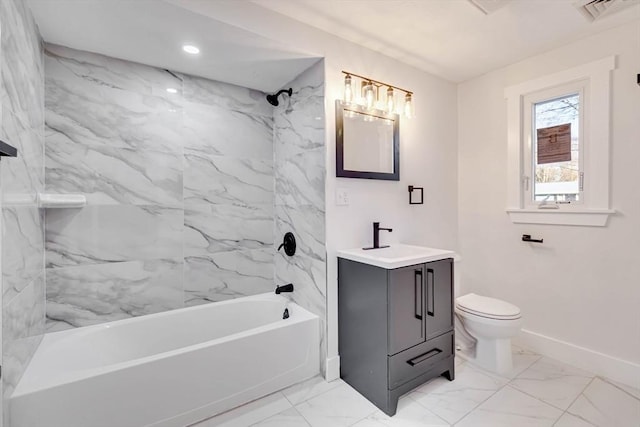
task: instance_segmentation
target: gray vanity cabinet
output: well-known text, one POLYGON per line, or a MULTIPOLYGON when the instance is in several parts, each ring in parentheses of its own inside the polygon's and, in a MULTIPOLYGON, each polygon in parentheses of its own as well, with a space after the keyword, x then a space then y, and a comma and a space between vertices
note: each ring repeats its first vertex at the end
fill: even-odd
POLYGON ((339 349, 341 368, 341 378, 389 415, 395 415, 398 397, 432 378, 443 375, 453 381, 454 376, 453 289, 452 258, 394 269, 387 269, 346 259, 338 258, 338 287, 339 349))

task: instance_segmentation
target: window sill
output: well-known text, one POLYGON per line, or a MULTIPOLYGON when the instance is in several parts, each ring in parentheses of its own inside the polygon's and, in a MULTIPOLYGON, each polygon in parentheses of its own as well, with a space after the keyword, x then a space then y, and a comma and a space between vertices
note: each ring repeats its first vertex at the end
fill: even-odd
POLYGON ((587 226, 604 227, 607 223, 608 217, 616 212, 613 210, 597 209, 571 210, 553 210, 531 209, 507 209, 506 211, 513 223, 537 224, 560 225, 587 226))

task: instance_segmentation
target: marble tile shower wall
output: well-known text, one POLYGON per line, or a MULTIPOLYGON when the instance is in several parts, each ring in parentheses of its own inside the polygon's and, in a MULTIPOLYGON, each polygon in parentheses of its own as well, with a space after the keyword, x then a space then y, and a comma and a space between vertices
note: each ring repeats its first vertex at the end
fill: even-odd
POLYGON ((89 204, 83 209, 48 209, 46 219, 47 331, 77 327, 268 291, 273 288, 273 112, 261 92, 63 47, 47 44, 45 48, 45 173, 46 191, 54 193, 84 193, 89 204), (178 93, 168 93, 166 88, 174 88, 178 93))
POLYGON ((44 332, 45 317, 44 282, 44 218, 37 205, 37 193, 44 189, 44 104, 43 48, 38 29, 24 1, 16 0, 0 0, 0 67, 1 71, 0 90, 0 138, 18 148, 18 158, 5 158, 0 165, 1 215, 1 237, 2 323, 2 366, 5 425, 8 425, 7 399, 11 394, 37 347, 44 332))
POLYGON ((275 255, 275 276, 277 283, 294 283, 295 287, 292 297, 295 301, 321 318, 321 350, 320 360, 326 360, 326 261, 325 238, 325 160, 324 65, 321 60, 285 86, 292 87, 294 91, 290 101, 281 103, 274 111, 275 216, 275 234, 279 239, 288 231, 293 231, 297 239, 298 247, 295 257, 288 257, 282 251, 275 255))

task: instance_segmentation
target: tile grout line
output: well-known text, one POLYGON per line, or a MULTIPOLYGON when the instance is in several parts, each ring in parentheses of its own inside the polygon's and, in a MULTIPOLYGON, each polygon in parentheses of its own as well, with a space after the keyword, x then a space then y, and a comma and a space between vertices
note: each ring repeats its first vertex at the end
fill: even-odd
MULTIPOLYGON (((252 427, 261 423, 271 418, 281 414, 286 411, 293 409, 295 410, 295 406, 288 400, 282 391, 281 389, 280 391, 270 394, 264 397, 271 396, 276 394, 280 394, 288 404, 291 406, 287 408, 274 414, 270 415, 255 422, 250 424, 248 427, 252 427)), ((258 399, 259 400, 263 398, 258 399)), ((306 418, 305 421, 306 423, 306 418)))
POLYGON ((274 414, 268 416, 259 420, 254 423, 250 424, 250 426, 252 426, 256 424, 258 424, 270 418, 290 409, 294 407, 282 392, 281 390, 276 392, 275 392, 254 401, 258 401, 270 396, 280 395, 289 405, 289 407, 285 409, 274 414))
MULTIPOLYGON (((299 410, 293 405, 294 406, 292 406, 294 410, 304 421, 307 425, 309 427, 311 427, 311 424, 309 422, 299 410)), ((286 396, 285 397, 286 399, 286 396)))
POLYGON ((477 409, 484 403, 499 392, 500 391, 507 387, 508 383, 507 383, 501 387, 485 399, 479 403, 473 408, 469 411, 461 418, 451 425, 453 426, 457 425, 477 409))
MULTIPOLYGON (((279 394, 289 403, 290 407, 284 410, 289 410, 293 407, 284 394, 280 391, 275 391, 277 392, 270 393, 266 395, 248 402, 239 406, 224 411, 212 416, 199 421, 193 424, 187 425, 190 427, 195 427, 200 425, 207 421, 211 421, 215 419, 223 416, 244 407, 272 396, 279 394)), ((282 412, 281 410, 280 412, 268 416, 259 420, 254 423, 249 424, 249 427, 259 423, 282 412)), ((223 424, 236 419, 240 416, 236 416, 226 421, 223 421, 223 424)), ((247 412, 246 414, 256 411, 254 410, 247 412)))
MULTIPOLYGON (((354 389, 347 383, 343 381, 343 383, 335 386, 323 392, 308 398, 302 401, 295 405, 292 404, 292 406, 301 416, 310 427, 312 427, 311 422, 304 415, 304 414, 297 410, 297 406, 308 402, 308 401, 325 394, 330 391, 334 390, 342 385, 347 385, 348 387, 353 389, 355 393, 361 394, 354 389)), ((348 424, 348 427, 352 426, 362 421, 370 416, 376 412, 378 408, 374 411, 368 414, 364 417, 351 424, 348 424)), ((282 393, 285 398, 291 404, 288 398, 282 393)))
MULTIPOLYGON (((545 405, 551 406, 551 407, 560 411, 560 409, 541 400, 519 390, 510 385, 510 382, 507 382, 506 384, 486 399, 475 407, 461 418, 460 420, 453 424, 455 426, 477 409, 480 406, 500 391, 507 387, 511 388, 511 389, 522 393, 539 401, 545 405)), ((563 411, 559 416, 554 422, 554 425, 562 416, 564 413, 563 411)))
POLYGON ((612 386, 631 397, 632 398, 640 402, 640 398, 639 398, 632 394, 615 384, 611 382, 613 380, 610 380, 605 377, 598 376, 596 375, 594 379, 597 378, 606 383, 612 386))
MULTIPOLYGON (((284 389, 280 391, 289 402, 294 407, 315 398, 320 396, 330 391, 331 391, 340 386, 347 383, 343 381, 342 382, 341 384, 339 383, 332 387, 320 393, 307 398, 295 404, 283 393, 283 391, 300 384, 304 382, 310 380, 305 380, 305 381, 295 384, 284 389)), ((322 380, 330 384, 331 382, 326 381, 321 375, 322 380)), ((333 380, 336 381, 338 380, 333 380)))
MULTIPOLYGON (((479 407, 480 406, 508 385, 508 382, 504 384, 504 385, 500 387, 491 394, 481 401, 475 406, 470 410, 462 417, 450 425, 456 425, 460 422, 479 407)), ((416 402, 427 409, 430 409, 423 405, 420 402, 416 402)), ((445 420, 447 423, 449 422, 445 420)))
POLYGON ((353 423, 348 425, 347 427, 351 427, 367 419, 372 415, 376 413, 379 410, 376 406, 376 410, 368 414, 362 418, 353 423))
MULTIPOLYGON (((594 376, 585 386, 580 392, 572 401, 563 412, 560 416, 554 423, 554 427, 558 422, 565 414, 570 414, 568 415, 576 416, 575 415, 569 412, 569 408, 576 402, 587 388, 592 384, 596 377, 594 376)), ((581 417, 578 418, 582 419, 581 417)))
POLYGON ((529 364, 515 376, 514 377, 509 379, 509 382, 521 375, 527 370, 531 368, 532 366, 541 361, 544 357, 543 355, 536 354, 534 355, 539 357, 529 364))
POLYGON ((551 403, 547 402, 540 398, 511 384, 511 381, 508 382, 507 385, 511 385, 512 388, 522 393, 543 403, 561 411, 566 412, 570 406, 574 403, 583 392, 593 381, 597 377, 593 377, 580 391, 576 397, 572 400, 567 409, 562 409, 551 403))
POLYGON ((431 414, 435 416, 444 422, 447 426, 451 426, 454 425, 448 422, 448 421, 425 406, 421 404, 412 398, 407 395, 408 399, 409 398, 420 406, 424 408, 431 414))
MULTIPOLYGON (((585 422, 590 425, 593 425, 594 427, 598 427, 598 425, 595 425, 588 420, 586 419, 582 416, 581 415, 572 413, 567 410, 566 412, 570 415, 575 417, 585 422)), ((578 396, 579 398, 581 394, 585 399, 591 406, 597 409, 593 402, 585 395, 582 394, 584 393, 582 393, 578 396)), ((595 379, 595 377, 592 381, 592 383, 595 379)), ((600 413, 600 410, 597 411, 600 413)))
POLYGON ((529 369, 536 363, 542 360, 545 356, 540 355, 540 357, 517 375, 508 381, 507 385, 511 385, 512 388, 524 394, 556 409, 557 409, 563 412, 558 419, 554 422, 554 426, 558 421, 568 410, 573 404, 597 377, 595 374, 586 385, 582 388, 578 394, 571 402, 566 409, 562 409, 551 403, 545 401, 540 398, 529 393, 511 384, 514 381, 520 377, 523 373, 529 369))

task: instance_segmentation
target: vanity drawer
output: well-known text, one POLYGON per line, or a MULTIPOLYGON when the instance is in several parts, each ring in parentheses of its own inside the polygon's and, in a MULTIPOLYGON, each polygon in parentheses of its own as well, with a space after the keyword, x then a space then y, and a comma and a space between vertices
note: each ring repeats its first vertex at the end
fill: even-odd
POLYGON ((388 358, 388 368, 389 389, 393 389, 402 384, 426 372, 433 367, 433 365, 445 359, 453 354, 453 332, 449 332, 438 337, 432 339, 388 358))

